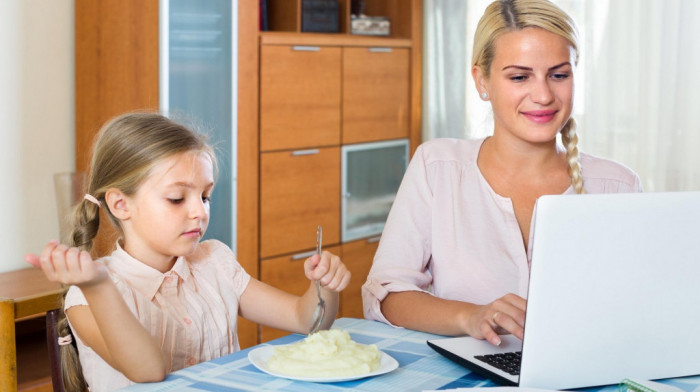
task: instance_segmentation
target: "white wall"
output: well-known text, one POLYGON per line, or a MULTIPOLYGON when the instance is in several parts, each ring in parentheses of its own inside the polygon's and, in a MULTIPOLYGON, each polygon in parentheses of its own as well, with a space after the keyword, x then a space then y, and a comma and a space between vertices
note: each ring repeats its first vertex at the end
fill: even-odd
POLYGON ((0 211, 0 250, 0 272, 28 267, 24 260, 24 253, 39 252, 47 241, 58 237, 58 222, 53 184, 53 173, 74 170, 74 48, 73 40, 74 11, 73 0, 1 0, 0 5, 0 211))

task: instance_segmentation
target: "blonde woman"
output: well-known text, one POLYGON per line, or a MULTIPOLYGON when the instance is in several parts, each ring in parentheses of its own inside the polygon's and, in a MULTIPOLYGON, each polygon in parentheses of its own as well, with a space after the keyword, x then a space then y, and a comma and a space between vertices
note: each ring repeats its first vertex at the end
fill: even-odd
POLYGON ((67 390, 109 391, 137 382, 161 381, 169 372, 238 351, 237 319, 239 315, 258 323, 299 333, 307 333, 318 301, 315 281, 320 280, 327 310, 322 329, 329 328, 337 313, 339 292, 349 284, 350 273, 338 257, 327 252, 307 258, 303 266, 306 277, 312 281, 303 297, 292 295, 267 285, 250 276, 239 264, 230 248, 216 240, 201 241, 208 225, 210 214, 209 203, 215 180, 215 157, 211 148, 199 134, 159 114, 131 113, 116 118, 106 124, 100 132, 94 150, 88 189, 85 199, 77 206, 71 247, 50 241, 40 255, 27 255, 27 262, 42 268, 49 280, 71 285, 65 299, 65 318, 59 324, 64 382, 67 390), (121 235, 113 254, 94 261, 88 252, 99 227, 100 209, 104 211, 121 235))
POLYGON ((492 2, 478 24, 474 40, 472 75, 481 98, 493 106, 493 136, 477 140, 438 139, 424 143, 417 149, 398 192, 363 292, 365 317, 398 326, 445 335, 469 335, 500 345, 499 333, 511 333, 522 339, 529 274, 531 220, 536 199, 544 194, 639 192, 641 188, 639 176, 622 164, 578 152, 575 122, 571 117, 574 93, 574 72, 578 58, 577 33, 572 18, 548 0, 503 0, 492 2))

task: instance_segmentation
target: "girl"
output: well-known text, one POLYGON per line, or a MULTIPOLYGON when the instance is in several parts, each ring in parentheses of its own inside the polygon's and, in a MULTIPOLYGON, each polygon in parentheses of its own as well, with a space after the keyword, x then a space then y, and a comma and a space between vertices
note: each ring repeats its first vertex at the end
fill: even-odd
POLYGON ((298 333, 307 333, 318 301, 314 281, 320 280, 326 305, 326 314, 321 328, 328 329, 336 316, 339 292, 349 284, 350 273, 338 257, 327 252, 308 258, 304 264, 305 275, 312 282, 304 295, 299 297, 280 291, 253 278, 244 271, 229 248, 216 240, 200 242, 209 222, 209 201, 214 186, 215 155, 201 136, 161 115, 132 112, 113 119, 101 129, 94 148, 87 194, 75 211, 71 248, 51 240, 39 256, 27 255, 27 262, 42 268, 49 280, 71 285, 65 299, 65 319, 59 334, 62 351, 75 351, 69 342, 71 333, 77 344, 79 359, 64 356, 64 383, 68 390, 106 391, 126 386, 133 382, 160 381, 169 372, 239 350, 236 328, 238 314, 254 322, 298 333), (121 235, 112 254, 93 262, 89 252, 98 229, 100 210, 104 211, 121 235))
POLYGON ((490 4, 478 24, 474 39, 472 75, 482 100, 490 102, 493 112, 493 136, 477 140, 438 139, 426 143, 418 148, 403 180, 389 216, 367 281, 363 287, 364 317, 414 329, 446 335, 470 335, 498 345, 501 341, 497 333, 511 333, 522 339, 529 274, 531 219, 537 198, 545 194, 635 192, 641 191, 640 179, 630 169, 618 163, 578 152, 578 138, 572 114, 574 85, 574 71, 578 58, 577 34, 572 18, 547 0, 497 0, 490 4))

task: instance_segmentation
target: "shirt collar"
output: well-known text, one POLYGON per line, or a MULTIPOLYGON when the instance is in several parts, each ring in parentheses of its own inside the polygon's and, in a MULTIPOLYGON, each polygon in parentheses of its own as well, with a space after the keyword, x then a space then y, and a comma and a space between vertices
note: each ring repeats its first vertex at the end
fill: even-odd
POLYGON ((153 299, 166 278, 172 276, 176 276, 185 281, 191 276, 191 272, 189 264, 183 255, 178 257, 173 266, 169 271, 163 273, 145 264, 128 254, 117 241, 116 248, 109 259, 108 266, 109 270, 146 298, 153 299))

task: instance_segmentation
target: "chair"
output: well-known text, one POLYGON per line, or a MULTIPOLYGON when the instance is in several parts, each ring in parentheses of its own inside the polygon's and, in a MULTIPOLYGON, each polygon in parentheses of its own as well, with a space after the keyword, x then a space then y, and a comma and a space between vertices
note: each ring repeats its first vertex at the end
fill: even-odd
POLYGON ((14 300, 0 297, 0 391, 17 391, 17 385, 16 350, 15 341, 15 323, 14 300))
POLYGON ((60 347, 58 343, 57 323, 61 314, 61 309, 54 309, 46 312, 46 324, 47 342, 49 359, 51 370, 51 377, 54 392, 65 392, 61 369, 60 347))

